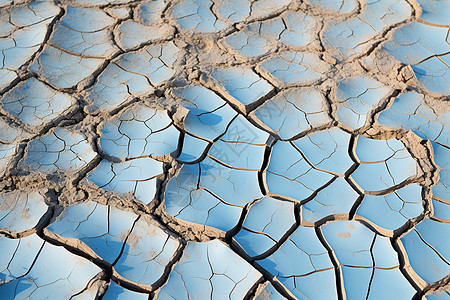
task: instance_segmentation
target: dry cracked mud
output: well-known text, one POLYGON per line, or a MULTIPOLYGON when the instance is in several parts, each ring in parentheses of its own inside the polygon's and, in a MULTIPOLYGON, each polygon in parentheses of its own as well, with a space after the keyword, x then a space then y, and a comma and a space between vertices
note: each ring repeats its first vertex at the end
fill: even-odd
POLYGON ((0 0, 0 299, 384 299, 450 299, 450 1, 444 0, 59 0, 0 0))

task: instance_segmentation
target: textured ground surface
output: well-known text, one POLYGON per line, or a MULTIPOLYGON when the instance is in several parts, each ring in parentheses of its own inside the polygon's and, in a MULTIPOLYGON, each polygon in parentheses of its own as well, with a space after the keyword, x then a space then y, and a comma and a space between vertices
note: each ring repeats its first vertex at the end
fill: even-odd
POLYGON ((450 281, 450 2, 446 0, 259 0, 170 0, 140 1, 112 0, 0 1, 0 299, 206 299, 450 299, 450 281))

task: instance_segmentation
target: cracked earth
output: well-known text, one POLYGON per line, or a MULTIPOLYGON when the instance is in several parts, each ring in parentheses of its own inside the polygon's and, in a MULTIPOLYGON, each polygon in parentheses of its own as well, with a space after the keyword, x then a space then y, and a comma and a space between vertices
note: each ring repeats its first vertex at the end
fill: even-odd
POLYGON ((63 0, 47 1, 0 0, 0 299, 352 299, 450 299, 450 2, 446 0, 173 0, 63 0))

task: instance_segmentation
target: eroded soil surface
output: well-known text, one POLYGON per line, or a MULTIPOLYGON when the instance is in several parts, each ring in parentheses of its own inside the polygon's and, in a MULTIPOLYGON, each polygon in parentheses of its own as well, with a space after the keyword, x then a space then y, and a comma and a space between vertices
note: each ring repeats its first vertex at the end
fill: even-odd
POLYGON ((318 299, 450 299, 450 2, 446 0, 156 0, 152 1, 104 0, 0 1, 0 299, 318 299))

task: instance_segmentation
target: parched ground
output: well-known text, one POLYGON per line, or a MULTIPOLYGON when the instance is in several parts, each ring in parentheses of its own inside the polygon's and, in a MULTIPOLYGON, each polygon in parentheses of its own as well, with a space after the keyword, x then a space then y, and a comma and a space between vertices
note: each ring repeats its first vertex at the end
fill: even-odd
POLYGON ((0 299, 274 299, 450 299, 450 0, 147 0, 58 0, 26 1, 0 0, 0 299))

